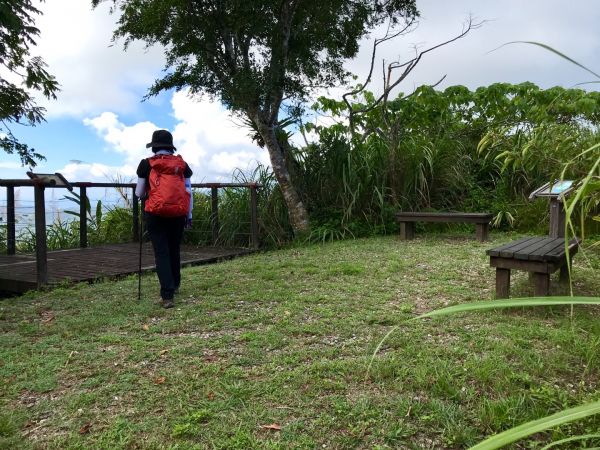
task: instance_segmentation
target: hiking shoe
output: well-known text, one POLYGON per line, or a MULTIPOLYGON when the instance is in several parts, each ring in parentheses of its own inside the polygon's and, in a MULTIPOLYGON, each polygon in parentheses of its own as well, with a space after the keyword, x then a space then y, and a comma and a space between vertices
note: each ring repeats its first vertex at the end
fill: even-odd
POLYGON ((174 303, 173 299, 163 299, 162 302, 162 307, 166 309, 174 307, 174 303))

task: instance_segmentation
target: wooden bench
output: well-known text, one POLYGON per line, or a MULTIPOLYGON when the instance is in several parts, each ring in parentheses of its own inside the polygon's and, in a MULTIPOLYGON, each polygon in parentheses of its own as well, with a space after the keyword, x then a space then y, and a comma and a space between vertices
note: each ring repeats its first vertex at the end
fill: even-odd
POLYGON ((488 235, 489 223, 493 217, 493 214, 487 213, 471 213, 449 212, 398 212, 395 216, 400 225, 400 238, 404 240, 410 240, 414 238, 414 222, 459 223, 476 223, 476 236, 478 240, 482 242, 488 240, 488 235))
POLYGON ((568 253, 565 247, 565 237, 529 237, 520 239, 490 250, 486 252, 490 257, 490 266, 496 267, 496 298, 508 298, 510 285, 510 269, 516 269, 530 272, 534 281, 534 296, 545 296, 549 295, 550 274, 561 268, 560 277, 562 283, 568 279, 567 255, 571 260, 578 250, 579 242, 576 238, 568 242, 568 253))

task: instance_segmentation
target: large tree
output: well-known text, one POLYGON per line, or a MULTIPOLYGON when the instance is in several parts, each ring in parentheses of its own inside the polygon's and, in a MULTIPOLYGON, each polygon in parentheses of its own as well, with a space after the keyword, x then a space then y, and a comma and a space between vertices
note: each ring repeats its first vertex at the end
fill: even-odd
POLYGON ((42 58, 30 55, 30 50, 36 43, 35 38, 39 35, 39 31, 34 25, 34 16, 41 12, 33 6, 33 0, 0 0, 0 148, 10 154, 15 153, 19 155, 23 165, 36 166, 36 160, 44 159, 42 155, 15 138, 10 127, 13 124, 36 125, 44 120, 44 108, 37 105, 34 96, 36 91, 40 93, 47 98, 54 98, 58 88, 58 84, 53 76, 48 73, 42 58))
MULTIPOLYGON (((306 208, 293 184, 286 163, 286 155, 277 138, 277 129, 281 105, 297 105, 302 103, 314 89, 336 85, 344 81, 348 74, 343 67, 344 60, 355 56, 359 48, 359 42, 369 31, 387 21, 393 27, 418 16, 414 0, 110 0, 120 16, 114 38, 125 38, 125 44, 139 39, 149 45, 162 44, 166 57, 166 75, 154 83, 149 92, 152 96, 164 90, 189 88, 191 94, 207 94, 218 99, 230 109, 246 116, 257 130, 269 153, 272 166, 289 210, 290 221, 295 232, 306 232, 310 227, 306 208)), ((92 0, 94 6, 106 0, 92 0)))

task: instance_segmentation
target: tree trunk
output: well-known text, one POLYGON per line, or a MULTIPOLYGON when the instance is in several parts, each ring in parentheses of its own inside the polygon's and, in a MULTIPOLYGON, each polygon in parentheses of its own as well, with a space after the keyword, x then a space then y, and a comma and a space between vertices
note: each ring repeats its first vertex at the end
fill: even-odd
POLYGON ((310 230, 310 226, 308 213, 293 184, 286 163, 282 150, 276 136, 273 126, 268 125, 255 117, 253 119, 269 153, 271 164, 276 178, 279 184, 287 206, 290 222, 294 232, 297 235, 305 233, 310 230))

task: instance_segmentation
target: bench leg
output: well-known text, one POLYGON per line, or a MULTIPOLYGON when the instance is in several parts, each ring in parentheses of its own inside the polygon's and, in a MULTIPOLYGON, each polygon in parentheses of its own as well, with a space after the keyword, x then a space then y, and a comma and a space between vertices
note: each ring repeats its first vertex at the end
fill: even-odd
POLYGON ((412 222, 401 222, 400 225, 400 239, 405 240, 412 240, 414 237, 414 223, 412 222))
POLYGON ((533 276, 534 284, 534 295, 538 297, 549 296, 550 275, 546 273, 541 273, 535 272, 533 276))
MULTIPOLYGON (((566 260, 564 264, 560 269, 559 278, 559 284, 564 285, 568 284, 569 280, 569 273, 568 268, 566 260)), ((570 258, 570 263, 572 269, 572 255, 570 258)))
POLYGON ((477 223, 476 226, 476 234, 477 240, 481 241, 479 242, 484 242, 488 240, 488 234, 489 226, 487 223, 483 224, 477 223))
POLYGON ((510 278, 510 269, 496 268, 496 298, 498 299, 509 298, 510 278))

